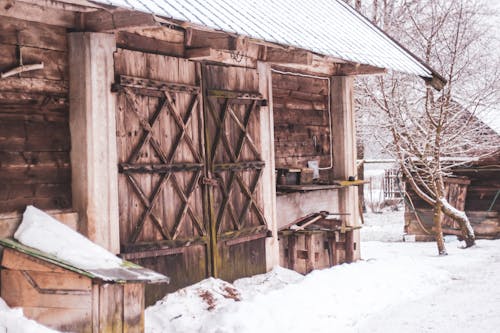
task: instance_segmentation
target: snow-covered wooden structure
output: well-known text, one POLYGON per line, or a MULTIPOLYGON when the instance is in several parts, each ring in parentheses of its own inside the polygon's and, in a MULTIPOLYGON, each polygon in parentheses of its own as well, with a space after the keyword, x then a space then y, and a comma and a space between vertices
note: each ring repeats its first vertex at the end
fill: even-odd
POLYGON ((146 283, 157 283, 168 282, 167 278, 131 263, 128 267, 107 269, 84 269, 74 266, 51 255, 9 239, 0 239, 0 245, 4 247, 1 263, 1 284, 0 297, 12 307, 22 307, 25 316, 57 330, 73 332, 144 332, 144 287, 146 283))
MULTIPOLYGON (((1 230, 14 230, 17 219, 14 213, 30 203, 47 210, 77 213, 77 229, 95 242, 124 258, 172 277, 169 287, 148 290, 147 304, 168 292, 210 276, 230 280, 263 272, 279 263, 277 228, 307 214, 323 210, 340 213, 343 227, 355 227, 359 225, 357 188, 351 184, 336 185, 332 182, 356 176, 356 151, 353 106, 353 82, 355 75, 382 74, 387 68, 419 75, 438 89, 444 82, 438 74, 341 1, 320 0, 311 7, 309 2, 279 0, 229 4, 220 0, 182 2, 166 0, 147 1, 83 0, 0 0, 0 161, 0 215, 1 230), (322 183, 301 187, 276 189, 275 166, 305 168, 308 161, 318 161, 322 183)), ((350 261, 360 258, 359 231, 355 231, 350 239, 350 261)))

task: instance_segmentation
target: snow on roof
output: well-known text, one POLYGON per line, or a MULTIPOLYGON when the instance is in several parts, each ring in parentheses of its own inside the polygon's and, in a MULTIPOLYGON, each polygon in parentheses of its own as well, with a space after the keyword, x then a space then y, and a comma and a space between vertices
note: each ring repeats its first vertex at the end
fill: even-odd
POLYGON ((313 1, 295 0, 254 0, 233 2, 225 0, 94 0, 92 2, 127 8, 159 16, 191 23, 270 42, 306 49, 321 54, 352 62, 390 69, 427 78, 439 75, 426 64, 396 42, 354 9, 340 0, 317 0, 313 1))
POLYGON ((168 277, 121 259, 55 219, 44 212, 32 206, 27 206, 23 215, 23 219, 14 236, 21 244, 11 240, 1 240, 0 244, 71 270, 75 270, 84 275, 101 279, 107 281, 121 281, 168 282, 168 277))
POLYGON ((475 115, 479 119, 499 135, 500 135, 500 106, 496 107, 479 107, 475 115))

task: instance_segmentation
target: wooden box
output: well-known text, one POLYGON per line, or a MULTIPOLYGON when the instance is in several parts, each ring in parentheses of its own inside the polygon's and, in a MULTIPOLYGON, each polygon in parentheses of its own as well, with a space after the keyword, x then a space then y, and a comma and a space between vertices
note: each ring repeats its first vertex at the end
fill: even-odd
MULTIPOLYGON (((95 333, 112 332, 144 332, 144 281, 138 281, 135 272, 129 272, 129 279, 125 278, 123 273, 128 269, 114 269, 108 280, 105 270, 99 270, 101 274, 96 275, 90 272, 78 269, 48 257, 41 256, 37 250, 29 248, 10 240, 0 240, 1 245, 5 246, 1 263, 1 296, 10 307, 22 307, 25 316, 51 328, 62 331, 95 333), (116 277, 122 275, 121 279, 116 277)), ((140 268, 143 272, 147 270, 140 268)))
POLYGON ((313 173, 314 173, 313 169, 307 168, 302 168, 300 174, 300 183, 301 185, 305 185, 312 184, 313 182, 313 173))
POLYGON ((346 262, 346 253, 345 249, 346 239, 346 234, 339 231, 321 230, 306 230, 297 231, 289 230, 279 231, 280 265, 283 267, 294 270, 302 274, 307 274, 313 270, 326 268, 346 262))

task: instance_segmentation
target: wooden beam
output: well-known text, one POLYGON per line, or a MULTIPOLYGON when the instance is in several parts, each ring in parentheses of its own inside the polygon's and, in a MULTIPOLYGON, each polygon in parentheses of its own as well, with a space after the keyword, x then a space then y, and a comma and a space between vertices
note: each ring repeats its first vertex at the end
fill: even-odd
POLYGON ((321 56, 312 54, 312 59, 310 64, 289 63, 287 64, 282 63, 280 64, 276 64, 272 67, 284 71, 291 70, 297 72, 301 72, 305 74, 319 75, 328 76, 337 75, 339 63, 335 62, 328 57, 321 56))
POLYGON ((44 7, 41 5, 27 3, 19 1, 5 0, 0 0, 0 16, 5 16, 28 21, 42 23, 69 28, 75 28, 75 20, 76 16, 74 12, 67 11, 48 7, 44 7))
POLYGON ((123 30, 140 27, 160 27, 161 25, 156 19, 154 15, 140 12, 120 9, 112 12, 108 11, 100 10, 84 14, 84 25, 86 30, 97 32, 110 32, 123 30))
POLYGON ((103 8, 104 7, 93 2, 85 0, 65 0, 61 1, 47 0, 17 0, 23 2, 33 4, 47 8, 59 9, 60 10, 78 12, 84 12, 93 11, 99 8, 103 8))
POLYGON ((360 64, 356 63, 347 63, 343 64, 339 64, 338 67, 337 75, 365 75, 384 74, 388 71, 385 68, 381 68, 369 65, 360 64))
POLYGON ((185 46, 188 48, 209 48, 231 50, 235 50, 237 45, 237 38, 229 34, 224 32, 203 30, 190 27, 186 28, 185 41, 185 46))
POLYGON ((184 47, 183 43, 179 43, 161 40, 153 38, 149 38, 139 34, 121 31, 117 33, 117 46, 121 48, 138 51, 149 53, 153 53, 165 55, 172 56, 182 57, 184 53, 184 47))
POLYGON ((265 47, 264 50, 262 60, 268 62, 275 64, 295 64, 309 66, 313 65, 313 54, 310 52, 305 50, 295 49, 275 48, 265 47))
POLYGON ((114 253, 119 253, 120 248, 119 242, 118 189, 117 178, 118 180, 116 141, 115 98, 110 88, 114 80, 113 54, 116 49, 114 35, 101 33, 69 33, 69 55, 71 83, 70 88, 70 127, 72 147, 71 152, 72 176, 73 206, 78 212, 80 217, 80 231, 93 241, 114 253))
POLYGON ((198 61, 208 61, 227 64, 235 66, 256 68, 256 60, 245 55, 241 51, 221 50, 210 48, 198 48, 196 49, 190 49, 185 51, 185 55, 187 59, 198 61))

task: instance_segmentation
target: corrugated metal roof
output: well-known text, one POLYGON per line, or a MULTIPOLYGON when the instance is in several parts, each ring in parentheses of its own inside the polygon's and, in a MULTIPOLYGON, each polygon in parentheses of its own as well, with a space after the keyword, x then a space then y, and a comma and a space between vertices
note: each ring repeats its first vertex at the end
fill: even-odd
POLYGON ((420 60, 407 51, 350 6, 339 0, 251 0, 234 2, 229 0, 94 0, 98 3, 128 8, 167 18, 194 23, 215 29, 238 34, 261 40, 300 48, 352 62, 370 65, 416 75, 426 78, 431 78, 438 74, 420 60))

